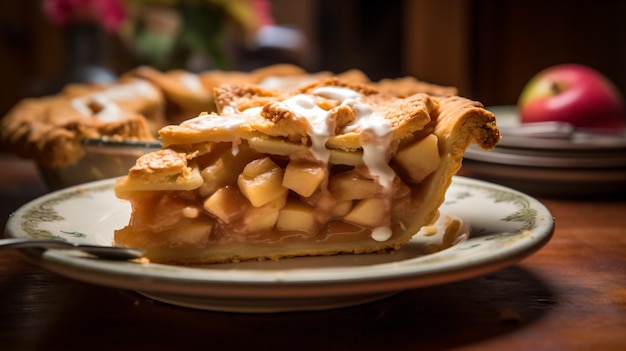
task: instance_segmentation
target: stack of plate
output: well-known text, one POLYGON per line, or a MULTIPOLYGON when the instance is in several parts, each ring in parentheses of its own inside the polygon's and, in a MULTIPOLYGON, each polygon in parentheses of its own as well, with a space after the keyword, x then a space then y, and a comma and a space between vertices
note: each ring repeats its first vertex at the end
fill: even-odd
POLYGON ((626 195, 626 134, 610 135, 578 132, 566 125, 556 123, 535 126, 519 125, 516 106, 498 106, 489 108, 496 116, 497 122, 502 134, 502 140, 494 150, 484 151, 472 146, 466 152, 462 171, 463 175, 479 178, 502 184, 534 195, 545 196, 591 197, 612 195, 619 196, 626 195))

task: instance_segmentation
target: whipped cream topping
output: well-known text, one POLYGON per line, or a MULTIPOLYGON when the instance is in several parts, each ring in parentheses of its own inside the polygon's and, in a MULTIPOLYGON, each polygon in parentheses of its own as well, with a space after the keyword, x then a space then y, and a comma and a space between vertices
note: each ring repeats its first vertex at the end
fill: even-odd
MULTIPOLYGON (((247 123, 248 123, 249 114, 238 114, 228 115, 228 117, 212 114, 205 114, 185 121, 180 124, 182 126, 197 130, 225 130, 234 131, 239 127, 247 123)), ((233 139, 232 144, 232 154, 237 155, 239 151, 240 136, 235 133, 232 134, 233 139)))
POLYGON ((384 226, 380 226, 382 227, 377 227, 372 230, 371 237, 375 240, 379 242, 383 242, 389 240, 393 234, 391 228, 384 226))
POLYGON ((74 99, 70 102, 73 108, 80 113, 86 116, 92 116, 103 122, 113 122, 122 119, 124 114, 117 104, 105 94, 93 94, 93 95, 74 99), (90 105, 94 105, 98 106, 98 111, 94 113, 90 105))
POLYGON ((194 118, 183 121, 180 125, 197 130, 219 130, 217 129, 233 130, 242 125, 248 122, 248 116, 244 114, 238 114, 228 115, 228 117, 212 114, 205 114, 194 118))
POLYGON ((334 120, 328 118, 329 112, 319 107, 312 96, 303 94, 302 93, 285 100, 279 104, 285 107, 285 108, 306 119, 311 128, 307 133, 311 140, 312 144, 311 151, 316 158, 326 163, 328 162, 330 156, 330 152, 326 147, 326 143, 331 135, 331 131, 335 131, 335 125, 334 120))
POLYGON ((95 93, 95 95, 102 94, 115 101, 125 101, 134 99, 137 97, 141 97, 151 99, 159 99, 159 91, 150 83, 147 81, 138 79, 127 83, 114 85, 105 89, 104 91, 95 93))
POLYGON ((359 93, 351 89, 338 87, 321 87, 313 91, 313 94, 323 97, 333 99, 338 101, 343 105, 348 105, 356 112, 356 119, 350 124, 344 127, 344 132, 350 132, 361 131, 362 134, 361 139, 363 150, 363 160, 371 175, 378 178, 379 183, 388 191, 391 187, 395 174, 388 164, 388 150, 393 136, 391 123, 381 115, 377 114, 371 106, 363 102, 359 93))
POLYGON ((268 76, 258 83, 258 86, 264 89, 276 89, 285 91, 286 90, 294 90, 301 87, 305 86, 318 80, 318 77, 305 75, 306 76, 268 76))
POLYGON ((95 114, 95 117, 101 121, 107 123, 116 121, 120 119, 124 116, 124 111, 122 111, 116 103, 106 95, 97 95, 93 97, 93 101, 97 104, 103 108, 95 114))
POLYGON ((125 114, 116 102, 129 101, 139 97, 142 98, 157 100, 159 97, 159 92, 149 82, 142 80, 135 80, 128 83, 114 85, 100 91, 85 96, 74 98, 71 102, 71 106, 80 113, 87 116, 93 116, 104 122, 113 122, 122 118, 125 114), (94 113, 93 109, 89 105, 96 104, 99 108, 98 112, 94 113))
POLYGON ((188 89, 196 94, 201 95, 205 94, 205 91, 202 85, 200 78, 196 75, 191 73, 186 72, 181 74, 179 78, 183 85, 188 89))

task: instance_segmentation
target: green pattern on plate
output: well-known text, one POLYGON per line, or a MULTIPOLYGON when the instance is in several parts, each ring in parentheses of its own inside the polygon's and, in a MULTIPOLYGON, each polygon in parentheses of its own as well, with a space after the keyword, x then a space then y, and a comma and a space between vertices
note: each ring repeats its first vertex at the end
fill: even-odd
MULTIPOLYGON (((89 196, 89 192, 94 192, 111 191, 113 184, 105 184, 105 185, 84 189, 79 187, 74 191, 66 191, 60 192, 55 196, 53 196, 29 209, 24 215, 23 220, 20 224, 21 229, 33 238, 52 239, 67 241, 66 239, 53 233, 50 230, 38 228, 41 223, 60 221, 66 220, 63 216, 59 215, 55 207, 62 202, 79 197, 89 196)), ((63 233, 75 237, 87 237, 84 233, 77 232, 61 231, 63 233)))
POLYGON ((475 250, 486 250, 481 247, 490 247, 495 250, 510 246, 514 242, 525 238, 528 233, 537 226, 538 214, 537 209, 533 208, 530 200, 526 195, 504 188, 495 187, 491 184, 471 183, 456 180, 454 184, 454 191, 447 193, 443 206, 449 206, 476 199, 490 199, 495 204, 512 204, 514 208, 502 218, 493 218, 499 221, 515 224, 515 229, 494 233, 487 228, 479 228, 473 227, 470 236, 470 241, 461 245, 457 245, 443 251, 448 251, 445 255, 434 254, 423 256, 420 260, 421 264, 431 264, 444 263, 455 256, 460 257, 475 250))
MULTIPOLYGON (((517 234, 525 231, 534 229, 536 227, 537 215, 538 214, 536 209, 532 208, 529 199, 524 195, 519 193, 493 187, 474 184, 459 183, 462 187, 477 189, 487 194, 487 197, 494 199, 494 203, 510 203, 518 207, 518 210, 500 219, 503 221, 508 222, 516 222, 521 224, 518 230, 510 233, 511 234, 517 234)), ((456 199, 466 199, 472 197, 466 192, 459 192, 456 199)))

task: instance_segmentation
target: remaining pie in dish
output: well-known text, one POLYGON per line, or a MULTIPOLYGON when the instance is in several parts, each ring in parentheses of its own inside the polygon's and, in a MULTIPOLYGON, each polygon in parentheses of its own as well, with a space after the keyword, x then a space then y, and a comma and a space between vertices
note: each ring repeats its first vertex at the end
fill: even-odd
POLYGON ((353 83, 329 77, 290 92, 264 89, 256 85, 221 85, 215 89, 217 113, 203 114, 176 125, 165 126, 159 132, 164 149, 141 156, 125 177, 119 179, 115 186, 116 196, 131 202, 132 210, 129 224, 115 233, 115 244, 145 248, 148 259, 154 262, 185 264, 228 262, 256 259, 276 259, 295 256, 383 252, 395 250, 408 241, 423 226, 431 224, 436 218, 446 190, 460 167, 464 152, 472 141, 486 149, 494 147, 501 138, 493 116, 479 103, 457 96, 412 95, 402 98, 381 91, 373 85, 353 83))

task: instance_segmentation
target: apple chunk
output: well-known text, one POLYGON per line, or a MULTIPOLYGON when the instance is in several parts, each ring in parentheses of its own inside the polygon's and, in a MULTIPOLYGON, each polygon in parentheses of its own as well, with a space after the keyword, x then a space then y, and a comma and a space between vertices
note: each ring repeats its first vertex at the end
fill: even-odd
POLYGON ((205 166, 200 172, 204 182, 200 189, 201 196, 208 196, 219 189, 231 183, 242 171, 246 165, 257 157, 258 153, 250 148, 242 146, 236 156, 232 153, 232 145, 228 143, 223 143, 215 147, 215 152, 216 158, 205 166))
POLYGON ((439 168, 441 161, 439 154, 438 143, 438 139, 436 135, 430 133, 426 138, 419 140, 399 151, 396 155, 394 159, 404 171, 411 181, 416 183, 420 182, 430 174, 439 168))
POLYGON ((244 214, 247 207, 249 207, 249 202, 240 192, 237 188, 228 187, 224 187, 219 189, 204 201, 203 206, 205 210, 225 223, 230 223, 239 218, 244 214))
POLYGON ((289 201, 280 211, 276 224, 276 228, 281 231, 301 231, 312 234, 316 232, 318 228, 318 224, 315 218, 315 208, 307 205, 298 201, 289 201))
POLYGON ((387 211, 383 210, 387 207, 385 199, 381 198, 370 198, 359 201, 344 218, 345 221, 351 222, 356 224, 373 228, 384 224, 387 211))
POLYGON ((174 228, 168 231, 168 239, 171 245, 175 247, 181 244, 196 247, 201 246, 201 247, 205 246, 215 227, 215 220, 208 218, 202 218, 204 219, 186 223, 180 227, 174 228))
POLYGON ((338 202, 352 200, 369 198, 382 195, 383 187, 376 180, 365 178, 356 172, 354 171, 347 171, 335 175, 330 178, 328 188, 338 202))
POLYGON ((317 189, 325 178, 327 173, 325 168, 316 163, 300 161, 292 161, 286 167, 282 184, 285 187, 293 191, 302 196, 307 197, 311 196, 317 189))
POLYGON ((349 200, 345 201, 343 201, 335 203, 331 210, 330 214, 331 218, 340 218, 344 217, 347 213, 349 213, 353 206, 353 201, 349 200))
POLYGON ((245 166, 242 173, 238 177, 238 185, 241 192, 250 202, 253 206, 258 207, 262 206, 277 198, 287 194, 288 189, 282 186, 283 176, 283 170, 268 157, 252 161, 245 166))
POLYGON ((277 198, 260 207, 248 206, 248 207, 244 215, 236 226, 238 230, 252 233, 266 231, 273 229, 275 227, 279 214, 280 209, 284 207, 287 198, 286 195, 277 198))

